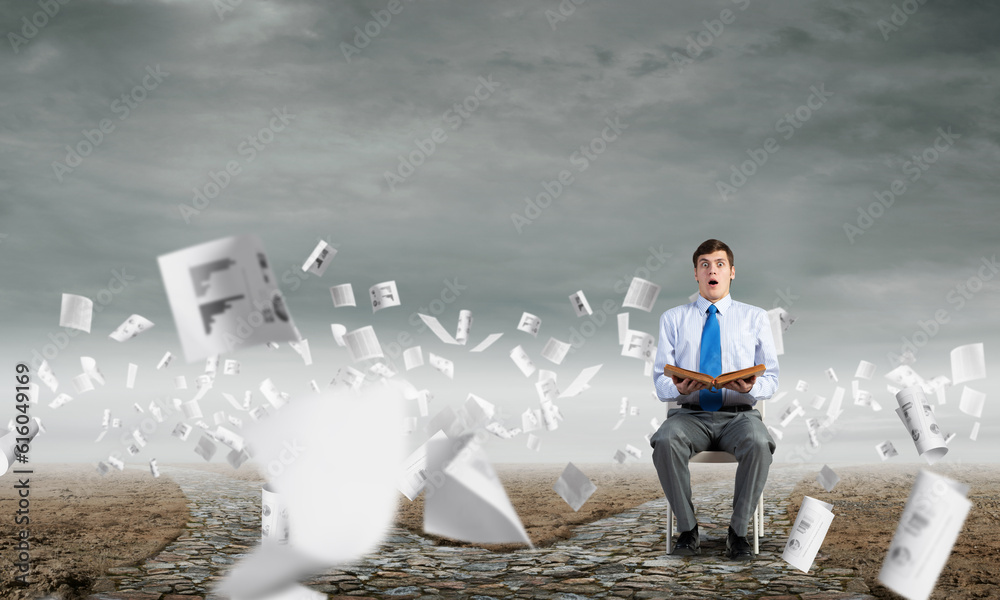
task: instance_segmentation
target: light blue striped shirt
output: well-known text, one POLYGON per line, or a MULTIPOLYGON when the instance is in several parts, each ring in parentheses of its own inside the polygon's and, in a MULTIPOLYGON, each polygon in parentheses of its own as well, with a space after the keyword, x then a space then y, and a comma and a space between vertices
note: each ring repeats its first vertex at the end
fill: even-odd
MULTIPOLYGON (((740 393, 734 390, 723 389, 723 405, 756 404, 756 400, 765 400, 773 396, 778 386, 779 367, 769 317, 764 309, 733 300, 728 294, 716 303, 722 349, 722 374, 764 363, 766 370, 757 379, 749 393, 740 393)), ((676 401, 680 403, 698 402, 698 392, 681 396, 671 377, 664 374, 664 365, 668 363, 692 371, 702 371, 699 367, 701 338, 710 301, 699 295, 696 301, 670 309, 661 315, 659 335, 653 378, 657 396, 662 401, 676 401)))

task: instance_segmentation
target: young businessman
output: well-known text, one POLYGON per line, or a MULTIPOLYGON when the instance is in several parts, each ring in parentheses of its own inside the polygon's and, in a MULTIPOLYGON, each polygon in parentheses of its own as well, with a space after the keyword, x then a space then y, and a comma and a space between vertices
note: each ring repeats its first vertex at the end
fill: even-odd
POLYGON ((711 238, 702 243, 693 254, 694 272, 700 296, 692 303, 672 308, 661 315, 659 337, 653 377, 657 395, 661 401, 677 400, 679 407, 669 411, 668 417, 650 440, 654 462, 663 490, 677 519, 680 534, 672 554, 689 555, 700 553, 700 540, 691 497, 689 459, 701 450, 722 450, 733 453, 738 460, 733 508, 727 540, 727 554, 731 559, 748 560, 754 556, 746 537, 748 525, 766 481, 775 445, 754 406, 758 400, 770 398, 777 389, 779 368, 768 316, 763 309, 733 300, 729 294, 730 284, 735 277, 733 253, 725 243, 711 238), (714 376, 764 363, 766 370, 758 377, 730 382, 720 390, 708 389, 705 383, 664 375, 665 363, 714 376))

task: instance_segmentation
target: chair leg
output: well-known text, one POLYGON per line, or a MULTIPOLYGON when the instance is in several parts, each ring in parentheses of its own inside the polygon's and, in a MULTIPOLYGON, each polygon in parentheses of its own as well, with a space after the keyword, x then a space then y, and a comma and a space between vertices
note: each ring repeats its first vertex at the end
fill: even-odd
POLYGON ((672 510, 668 502, 668 517, 667 538, 666 542, 667 550, 667 554, 670 554, 672 551, 672 537, 674 528, 673 524, 674 516, 672 510))
POLYGON ((761 534, 763 534, 764 510, 764 496, 762 492, 758 504, 759 517, 760 521, 761 530, 761 534))
POLYGON ((759 554, 759 547, 760 525, 759 513, 755 508, 754 512, 753 524, 754 528, 754 553, 755 555, 759 554))

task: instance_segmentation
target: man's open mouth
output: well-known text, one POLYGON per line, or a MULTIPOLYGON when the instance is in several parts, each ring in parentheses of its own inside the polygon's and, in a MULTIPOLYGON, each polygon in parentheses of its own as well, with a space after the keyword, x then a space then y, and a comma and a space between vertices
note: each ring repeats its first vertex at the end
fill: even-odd
POLYGON ((718 281, 714 279, 712 279, 708 281, 709 285, 713 285, 713 286, 718 284, 718 281))

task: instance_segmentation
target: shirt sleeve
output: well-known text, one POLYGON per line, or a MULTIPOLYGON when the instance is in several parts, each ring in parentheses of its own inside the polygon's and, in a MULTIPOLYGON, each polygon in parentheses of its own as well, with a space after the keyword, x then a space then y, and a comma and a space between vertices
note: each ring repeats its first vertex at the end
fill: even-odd
POLYGON ((674 354, 676 328, 668 322, 667 313, 661 314, 657 350, 654 365, 653 381, 657 396, 663 403, 675 399, 681 395, 670 377, 664 374, 664 365, 669 364, 676 365, 674 354))
POLYGON ((778 387, 779 366, 769 318, 765 311, 761 310, 756 312, 755 319, 756 331, 755 364, 765 364, 766 370, 756 380, 749 393, 757 401, 769 399, 773 396, 778 387))

